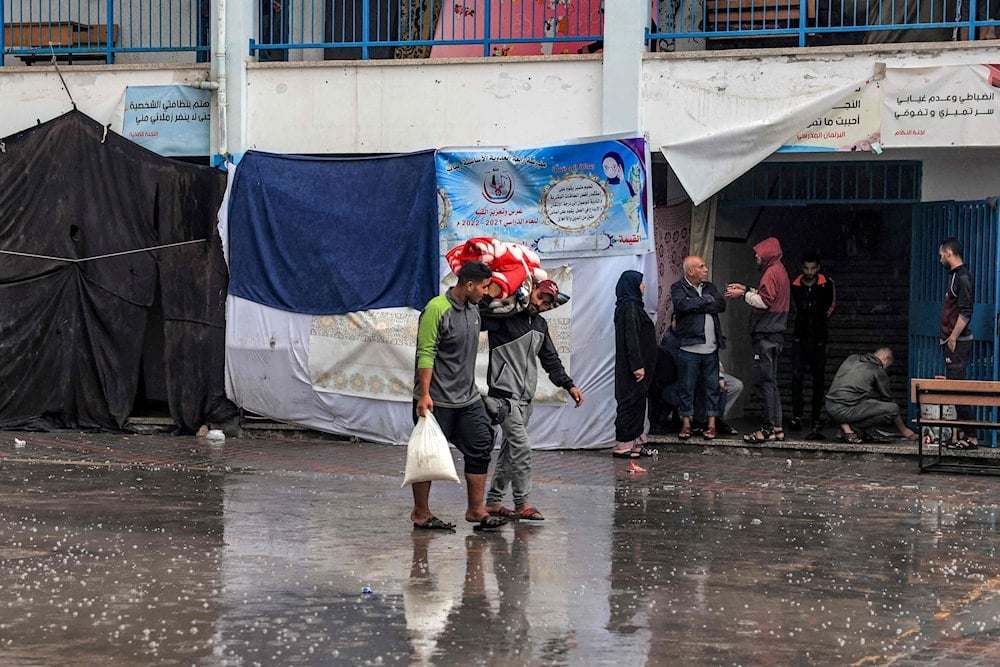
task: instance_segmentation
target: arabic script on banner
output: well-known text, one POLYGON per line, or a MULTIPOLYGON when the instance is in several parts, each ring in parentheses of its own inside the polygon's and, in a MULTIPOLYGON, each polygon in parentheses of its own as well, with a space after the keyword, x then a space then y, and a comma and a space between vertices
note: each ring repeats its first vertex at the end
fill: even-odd
POLYGON ((783 152, 856 151, 870 151, 872 144, 880 140, 880 109, 881 95, 879 83, 869 80, 825 114, 815 119, 779 150, 783 152))
POLYGON ((648 157, 644 138, 628 138, 522 150, 494 148, 438 151, 437 170, 442 253, 469 238, 485 236, 526 244, 536 251, 542 259, 617 254, 639 254, 652 251, 648 223, 649 195, 648 157))
POLYGON ((210 154, 210 92, 188 86, 128 86, 126 92, 123 125, 123 135, 146 148, 163 156, 202 156, 210 154))
POLYGON ((1000 65, 968 65, 913 69, 889 69, 886 74, 883 107, 883 144, 888 147, 985 146, 1000 146, 1000 84, 1000 65))

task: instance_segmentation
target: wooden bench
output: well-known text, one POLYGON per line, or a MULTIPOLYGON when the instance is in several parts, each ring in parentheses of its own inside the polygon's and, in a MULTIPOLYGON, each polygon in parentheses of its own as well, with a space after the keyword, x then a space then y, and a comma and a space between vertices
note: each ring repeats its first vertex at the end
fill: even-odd
MULTIPOLYGON (((781 34, 727 35, 728 32, 748 30, 781 29, 797 29, 802 18, 802 8, 798 0, 705 0, 705 30, 714 33, 706 40, 792 39, 797 39, 797 35, 781 34)), ((809 0, 805 3, 807 26, 816 16, 816 0, 809 0)))
POLYGON ((28 65, 38 62, 49 62, 53 55, 49 48, 56 49, 56 59, 71 64, 75 61, 92 60, 102 60, 107 62, 107 52, 100 50, 117 43, 119 34, 119 25, 113 24, 109 33, 108 26, 103 24, 84 24, 70 21, 4 24, 4 48, 8 50, 13 49, 36 49, 33 53, 15 54, 28 65))
POLYGON ((945 456, 945 452, 953 451, 956 455, 959 450, 947 450, 943 442, 939 444, 937 454, 927 453, 929 462, 925 463, 924 428, 961 428, 967 432, 981 430, 1000 430, 1000 422, 992 420, 984 421, 965 421, 937 418, 924 418, 922 408, 928 405, 942 406, 951 405, 990 408, 1000 408, 1000 382, 986 381, 912 378, 911 383, 911 400, 917 407, 916 429, 920 437, 918 441, 918 464, 921 472, 937 470, 952 472, 967 472, 971 470, 1000 473, 1000 459, 992 448, 981 450, 983 438, 980 438, 980 449, 961 451, 961 455, 945 456))

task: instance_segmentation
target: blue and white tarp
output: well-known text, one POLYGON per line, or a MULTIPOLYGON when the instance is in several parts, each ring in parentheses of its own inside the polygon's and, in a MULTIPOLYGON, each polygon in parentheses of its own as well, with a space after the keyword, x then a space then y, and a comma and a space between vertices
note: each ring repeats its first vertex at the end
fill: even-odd
POLYGON ((210 91, 182 85, 163 86, 127 86, 126 91, 122 134, 143 147, 164 156, 202 156, 210 154, 210 91))
POLYGON ((228 194, 229 237, 226 244, 230 263, 229 294, 274 308, 295 313, 330 315, 404 306, 420 309, 438 293, 438 232, 435 209, 433 151, 371 158, 319 158, 248 151, 240 162, 228 194))
POLYGON ((563 145, 523 149, 489 148, 445 149, 437 151, 436 165, 442 253, 473 237, 491 237, 521 243, 533 248, 542 259, 641 254, 652 252, 649 218, 651 203, 648 148, 643 137, 608 138, 563 145))

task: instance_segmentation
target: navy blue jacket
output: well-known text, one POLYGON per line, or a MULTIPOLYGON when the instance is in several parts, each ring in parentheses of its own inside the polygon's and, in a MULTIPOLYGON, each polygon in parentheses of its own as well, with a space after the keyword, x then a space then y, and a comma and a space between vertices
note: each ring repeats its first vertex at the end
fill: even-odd
POLYGON ((711 315, 714 321, 716 335, 719 349, 724 349, 725 342, 718 314, 726 310, 725 300, 713 283, 706 281, 702 284, 702 295, 683 278, 671 285, 671 298, 673 305, 675 322, 674 331, 680 342, 681 347, 696 345, 705 343, 705 324, 704 315, 711 315))

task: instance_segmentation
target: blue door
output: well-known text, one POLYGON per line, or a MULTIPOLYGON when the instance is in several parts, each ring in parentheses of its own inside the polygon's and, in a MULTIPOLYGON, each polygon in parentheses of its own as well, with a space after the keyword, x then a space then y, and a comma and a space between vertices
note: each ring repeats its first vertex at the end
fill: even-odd
POLYGON ((949 236, 957 237, 964 244, 964 259, 975 277, 975 302, 973 319, 970 325, 974 338, 973 352, 969 367, 969 379, 998 380, 996 357, 998 348, 997 325, 998 263, 998 211, 986 201, 973 202, 940 202, 920 204, 915 207, 912 232, 909 331, 909 376, 926 378, 944 374, 944 367, 939 340, 939 322, 946 286, 946 273, 940 263, 938 253, 940 243, 949 236))

